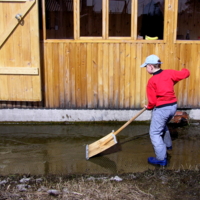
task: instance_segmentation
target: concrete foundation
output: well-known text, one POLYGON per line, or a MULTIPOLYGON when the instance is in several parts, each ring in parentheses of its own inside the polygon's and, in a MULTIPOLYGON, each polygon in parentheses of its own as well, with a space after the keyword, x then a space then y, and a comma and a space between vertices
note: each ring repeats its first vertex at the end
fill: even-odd
MULTIPOLYGON (((0 114, 0 122, 91 122, 98 121, 96 122, 109 121, 127 121, 137 114, 140 110, 92 110, 88 109, 82 110, 77 110, 55 109, 19 109, 13 108, 15 109, 1 109, 0 114)), ((200 109, 193 109, 189 110, 184 110, 189 116, 190 120, 200 120, 200 109)), ((146 111, 140 115, 135 121, 149 121, 151 117, 151 111, 146 111)))

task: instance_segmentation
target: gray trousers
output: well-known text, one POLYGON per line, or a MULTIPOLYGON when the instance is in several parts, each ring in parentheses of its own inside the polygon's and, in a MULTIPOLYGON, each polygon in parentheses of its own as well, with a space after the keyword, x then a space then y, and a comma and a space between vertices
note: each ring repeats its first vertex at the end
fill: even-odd
POLYGON ((173 105, 171 105, 159 108, 154 108, 152 112, 152 117, 150 127, 150 137, 152 144, 153 145, 156 157, 159 160, 163 160, 167 157, 167 153, 166 147, 168 147, 172 146, 172 143, 170 133, 168 129, 167 124, 172 118, 176 112, 177 108, 177 104, 173 105))

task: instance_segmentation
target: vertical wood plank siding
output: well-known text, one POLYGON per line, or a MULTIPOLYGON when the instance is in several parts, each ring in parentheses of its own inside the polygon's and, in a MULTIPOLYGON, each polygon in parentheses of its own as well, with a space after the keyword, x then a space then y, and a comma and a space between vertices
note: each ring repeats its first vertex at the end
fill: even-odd
POLYGON ((161 44, 108 43, 44 43, 45 67, 45 92, 46 96, 44 104, 47 108, 108 108, 118 109, 139 108, 147 103, 146 98, 146 87, 147 81, 150 77, 145 70, 139 67, 147 55, 152 54, 158 54, 163 62, 163 69, 169 68, 178 70, 184 67, 190 68, 191 76, 189 79, 182 81, 175 86, 175 90, 178 98, 180 107, 199 107, 199 66, 200 62, 198 58, 200 47, 198 44, 174 44, 174 48, 170 47, 171 51, 167 53, 167 44, 161 44))
POLYGON ((144 62, 146 56, 150 54, 155 54, 159 55, 163 63, 162 68, 165 69, 169 68, 179 70, 184 67, 190 68, 191 74, 189 79, 180 82, 174 87, 177 95, 179 107, 184 108, 198 108, 200 105, 200 86, 199 88, 200 79, 199 75, 200 71, 200 44, 190 43, 192 44, 173 44, 170 48, 167 44, 151 43, 105 43, 99 42, 73 43, 47 42, 41 44, 43 51, 43 64, 42 68, 43 76, 43 94, 44 98, 42 102, 37 103, 33 102, 28 103, 24 102, 0 102, 1 108, 12 107, 29 107, 62 108, 73 109, 71 108, 117 109, 140 108, 147 103, 146 96, 146 87, 147 81, 150 77, 145 70, 140 68, 141 63, 144 62))

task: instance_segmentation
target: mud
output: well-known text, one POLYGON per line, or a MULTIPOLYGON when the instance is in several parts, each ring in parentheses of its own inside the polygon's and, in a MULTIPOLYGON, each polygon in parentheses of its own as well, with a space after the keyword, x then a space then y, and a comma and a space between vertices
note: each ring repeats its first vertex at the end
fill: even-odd
MULTIPOLYGON (((133 123, 126 128, 117 136, 118 144, 108 151, 101 154, 86 161, 85 144, 89 144, 108 134, 113 130, 116 130, 124 124, 87 124, 47 125, 0 125, 0 175, 17 174, 29 174, 36 175, 59 174, 119 174, 141 172, 148 170, 154 170, 156 167, 147 163, 147 157, 154 156, 153 149, 151 145, 148 133, 149 127, 147 123, 141 124, 133 123)), ((197 169, 200 164, 200 156, 199 152, 200 140, 200 125, 198 121, 187 126, 178 126, 170 125, 171 134, 173 141, 173 150, 169 152, 169 165, 165 168, 168 170, 190 170, 197 169)))

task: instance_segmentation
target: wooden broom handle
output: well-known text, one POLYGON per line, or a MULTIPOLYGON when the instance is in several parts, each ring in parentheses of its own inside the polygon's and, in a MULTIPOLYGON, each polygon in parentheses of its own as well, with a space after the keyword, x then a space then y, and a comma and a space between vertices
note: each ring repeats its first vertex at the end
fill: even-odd
MULTIPOLYGON (((128 121, 121 127, 116 131, 112 133, 112 134, 116 135, 127 126, 140 115, 146 110, 146 107, 143 108, 143 109, 128 121)), ((114 138, 112 137, 110 137, 103 142, 102 143, 100 146, 102 146, 106 144, 111 140, 114 138)))
POLYGON ((143 108, 143 109, 128 121, 121 127, 116 131, 112 134, 116 135, 127 126, 140 115, 146 110, 146 107, 143 108))

